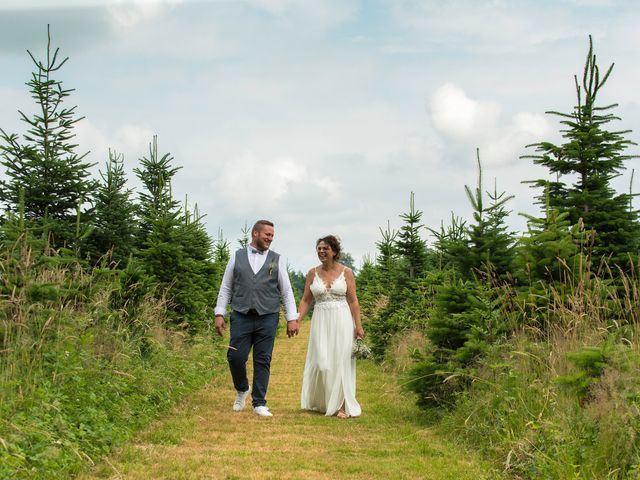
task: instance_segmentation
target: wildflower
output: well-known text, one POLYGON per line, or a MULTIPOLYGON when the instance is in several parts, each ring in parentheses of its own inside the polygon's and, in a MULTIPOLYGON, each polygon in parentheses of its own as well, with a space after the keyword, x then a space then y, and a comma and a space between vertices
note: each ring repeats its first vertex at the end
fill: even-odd
POLYGON ((363 339, 356 339, 353 344, 352 353, 352 357, 356 359, 366 359, 371 357, 372 353, 370 347, 365 343, 363 339))

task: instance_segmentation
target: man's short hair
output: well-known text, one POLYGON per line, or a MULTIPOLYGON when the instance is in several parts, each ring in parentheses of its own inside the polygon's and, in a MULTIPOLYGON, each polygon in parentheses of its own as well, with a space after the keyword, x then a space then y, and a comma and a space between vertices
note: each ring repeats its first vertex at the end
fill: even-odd
POLYGON ((252 233, 255 231, 260 232, 265 226, 269 226, 274 227, 274 223, 268 220, 258 220, 254 225, 252 229, 252 233))

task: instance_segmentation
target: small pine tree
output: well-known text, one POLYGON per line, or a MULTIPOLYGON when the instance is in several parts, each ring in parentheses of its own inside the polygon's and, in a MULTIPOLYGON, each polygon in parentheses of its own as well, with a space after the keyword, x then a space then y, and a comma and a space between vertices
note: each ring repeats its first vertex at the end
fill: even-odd
POLYGON ((238 240, 238 245, 239 243, 240 248, 246 248, 250 241, 251 237, 251 233, 250 228, 245 221, 244 227, 242 228, 241 229, 241 236, 238 240))
POLYGON ((191 330, 202 328, 204 320, 211 317, 209 310, 214 299, 219 271, 213 261, 213 245, 207 234, 196 206, 195 213, 191 213, 185 203, 184 212, 172 195, 171 180, 180 167, 171 167, 172 156, 168 153, 160 157, 157 148, 157 138, 153 137, 149 158, 140 159, 143 168, 134 170, 148 190, 140 194, 140 209, 143 228, 140 236, 141 242, 138 252, 142 260, 143 267, 157 287, 157 295, 166 296, 168 303, 168 314, 175 326, 191 330))
POLYGON ((395 245, 396 252, 404 262, 405 266, 405 272, 409 279, 414 279, 424 273, 427 266, 428 256, 426 242, 422 239, 420 235, 422 212, 415 209, 414 200, 414 192, 410 193, 410 208, 408 212, 399 216, 405 221, 398 234, 395 245))
POLYGON ((548 205, 544 217, 536 217, 524 214, 527 219, 527 233, 520 239, 516 257, 514 261, 514 270, 520 284, 530 286, 540 282, 546 285, 551 285, 568 282, 567 276, 578 269, 581 261, 581 254, 586 248, 586 236, 583 231, 580 224, 570 225, 568 212, 560 213, 558 209, 553 209, 548 205))
POLYGON ((398 259, 396 245, 397 231, 391 229, 389 221, 386 230, 379 228, 382 239, 376 242, 376 246, 378 250, 378 254, 376 260, 376 266, 380 269, 382 280, 387 287, 391 287, 394 282, 397 269, 398 259))
POLYGON ((213 258, 214 262, 219 264, 226 265, 226 264, 230 258, 229 242, 224 238, 223 233, 221 229, 219 229, 217 238, 213 244, 213 258))
POLYGON ((441 221, 440 230, 437 230, 427 227, 435 239, 434 244, 438 268, 442 271, 452 269, 459 269, 460 256, 465 254, 467 246, 467 222, 451 213, 451 222, 446 228, 441 221))
POLYGON ((357 269, 355 265, 355 261, 353 257, 349 252, 343 252, 345 251, 341 252, 340 262, 349 268, 356 274, 357 274, 357 269))
POLYGON ((213 318, 213 308, 218 286, 218 270, 214 261, 213 243, 207 233, 197 206, 194 207, 194 212, 189 212, 186 200, 182 222, 177 231, 177 237, 182 246, 183 264, 182 269, 176 272, 175 280, 170 292, 177 311, 182 317, 182 322, 188 325, 190 329, 202 329, 204 326, 203 322, 207 319, 213 318))
MULTIPOLYGON (((53 78, 53 74, 59 71, 69 58, 59 59, 59 49, 52 51, 50 34, 48 26, 46 61, 37 61, 29 50, 28 53, 35 66, 31 79, 27 84, 40 112, 30 117, 19 110, 21 120, 28 125, 28 130, 20 140, 17 134, 9 134, 0 128, 0 151, 1 163, 6 169, 7 179, 0 182, 0 201, 4 203, 6 211, 17 212, 22 194, 25 220, 38 222, 43 229, 45 224, 52 236, 54 247, 71 246, 77 234, 76 223, 79 217, 84 224, 90 223, 90 210, 82 210, 87 202, 91 201, 96 182, 91 179, 89 170, 93 165, 83 161, 87 153, 79 155, 75 152, 77 145, 73 143, 73 127, 84 117, 76 118, 75 107, 65 108, 64 103, 74 89, 64 89, 61 81, 53 78)), ((87 230, 81 226, 80 231, 87 230)))
POLYGON ((173 177, 181 167, 172 167, 170 162, 174 159, 168 152, 161 157, 158 156, 157 137, 155 135, 149 146, 149 156, 140 158, 141 168, 135 168, 134 172, 142 183, 145 189, 139 193, 139 209, 138 213, 140 226, 136 243, 141 247, 152 230, 152 224, 156 215, 161 209, 173 212, 179 210, 179 202, 173 199, 171 191, 171 182, 173 177))
POLYGON ((100 173, 102 181, 97 188, 94 221, 94 230, 88 241, 88 247, 91 258, 94 262, 108 253, 112 261, 124 267, 133 250, 137 227, 135 215, 137 206, 131 201, 132 189, 126 189, 127 180, 124 170, 124 160, 122 156, 113 151, 109 150, 109 158, 107 162, 105 171, 100 173))
POLYGON ((629 256, 636 260, 640 243, 640 225, 638 221, 638 211, 630 208, 631 195, 625 194, 617 195, 611 186, 611 180, 620 175, 626 161, 635 157, 624 153, 627 148, 634 143, 623 137, 631 131, 609 131, 604 128, 608 123, 619 118, 608 112, 618 104, 599 107, 596 102, 598 95, 608 79, 613 68, 613 63, 602 77, 596 61, 591 37, 589 37, 589 49, 581 83, 574 77, 578 103, 570 114, 553 111, 547 113, 561 117, 561 123, 567 127, 562 132, 566 142, 560 146, 546 141, 534 144, 537 154, 523 157, 533 159, 534 163, 548 167, 550 174, 556 174, 558 178, 554 182, 543 179, 527 182, 545 189, 545 194, 538 199, 545 205, 547 192, 550 206, 569 213, 568 221, 574 225, 582 220, 586 229, 595 231, 593 254, 596 258, 609 257, 615 263, 623 267, 629 266, 629 256), (566 176, 576 181, 570 186, 563 181, 566 176))
POLYGON ((494 194, 488 193, 491 204, 485 208, 483 195, 482 168, 479 153, 477 149, 478 177, 478 184, 474 191, 465 185, 465 191, 474 211, 473 216, 475 223, 469 226, 466 252, 457 252, 460 266, 460 273, 469 279, 478 272, 489 273, 501 282, 505 282, 510 271, 513 258, 514 240, 513 235, 507 231, 505 220, 509 213, 505 208, 505 203, 515 197, 507 196, 504 192, 499 194, 494 186, 494 194))
POLYGON ((473 209, 473 223, 469 225, 452 214, 452 223, 445 229, 442 225, 439 231, 429 229, 436 239, 435 245, 441 268, 453 268, 461 278, 468 280, 474 279, 479 274, 483 277, 502 283, 508 281, 513 261, 515 241, 513 234, 507 230, 506 219, 510 212, 506 210, 505 205, 514 196, 506 196, 505 192, 498 194, 495 185, 493 193, 487 192, 490 202, 487 207, 483 193, 482 166, 480 160, 479 151, 477 151, 478 175, 478 185, 473 191, 469 186, 465 186, 465 191, 473 209))

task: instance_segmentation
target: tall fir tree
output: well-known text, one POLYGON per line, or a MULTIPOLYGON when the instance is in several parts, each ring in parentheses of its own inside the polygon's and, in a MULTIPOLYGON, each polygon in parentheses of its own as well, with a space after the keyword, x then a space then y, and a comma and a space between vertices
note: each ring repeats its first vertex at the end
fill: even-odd
POLYGON ((140 194, 140 206, 142 230, 138 250, 143 267, 155 285, 158 294, 168 299, 168 314, 176 327, 192 330, 203 328, 204 320, 212 316, 210 310, 214 297, 218 270, 213 261, 213 245, 204 228, 199 212, 191 213, 185 203, 184 208, 180 208, 180 202, 173 198, 171 180, 179 168, 171 165, 173 158, 169 153, 159 156, 156 136, 150 145, 149 157, 141 158, 142 168, 134 169, 135 173, 147 189, 140 194))
POLYGON ((396 272, 397 268, 398 258, 396 246, 396 241, 398 232, 390 228, 390 224, 388 221, 386 230, 383 230, 380 226, 379 228, 382 238, 375 243, 378 250, 378 254, 376 258, 376 264, 381 272, 381 278, 385 285, 390 288, 394 282, 396 272))
POLYGON ((483 177, 479 151, 477 151, 478 177, 477 187, 473 190, 465 185, 465 191, 474 211, 473 215, 474 221, 468 228, 468 236, 466 252, 459 252, 458 258, 461 266, 461 273, 467 278, 478 273, 487 273, 500 283, 506 281, 511 268, 514 255, 514 236, 507 230, 506 219, 510 212, 506 210, 505 205, 509 200, 514 199, 513 195, 507 196, 505 192, 498 194, 495 185, 493 194, 487 193, 491 203, 486 207, 483 191, 483 177))
POLYGON ((524 156, 533 159, 534 163, 548 168, 550 173, 558 177, 555 181, 540 179, 528 182, 544 189, 546 193, 539 197, 540 203, 545 204, 545 196, 548 191, 550 207, 569 214, 568 221, 574 226, 581 218, 586 229, 595 231, 593 254, 596 259, 606 258, 623 267, 629 266, 629 256, 636 260, 640 243, 640 225, 638 221, 638 210, 633 209, 630 194, 617 194, 611 186, 611 180, 620 175, 625 168, 625 161, 635 157, 624 153, 628 147, 636 144, 623 137, 631 131, 609 131, 604 128, 609 122, 620 119, 609 112, 618 105, 597 106, 598 95, 611 74, 613 64, 601 75, 593 49, 592 40, 589 36, 589 48, 581 83, 574 77, 578 103, 570 114, 553 111, 547 113, 560 117, 565 129, 561 130, 565 143, 558 145, 548 142, 533 143, 537 154, 524 156), (576 181, 571 186, 564 182, 567 177, 576 181))
POLYGON ((398 233, 395 246, 397 253, 404 262, 406 273, 409 279, 413 279, 423 274, 427 268, 428 256, 426 242, 421 238, 420 231, 424 226, 421 224, 422 212, 415 209, 414 196, 414 192, 410 193, 410 207, 408 212, 400 215, 404 222, 398 233))
POLYGON ((109 158, 105 166, 105 171, 100 172, 101 180, 95 195, 95 202, 94 229, 87 242, 91 258, 94 262, 109 253, 109 259, 116 264, 123 267, 133 251, 137 228, 136 215, 136 207, 131 198, 132 190, 126 188, 127 179, 124 169, 124 157, 109 149, 109 158))
POLYGON ((237 240, 240 248, 246 248, 250 241, 251 235, 250 227, 248 225, 245 220, 244 228, 241 228, 241 235, 239 239, 237 240))
POLYGON ((445 227, 442 221, 439 230, 427 227, 435 239, 434 245, 437 261, 437 266, 439 270, 443 271, 451 269, 459 270, 460 256, 464 254, 467 247, 467 226, 466 221, 455 215, 452 211, 451 218, 451 223, 445 227))
POLYGON ((140 159, 141 168, 135 168, 134 172, 145 188, 140 192, 138 201, 139 209, 138 213, 140 226, 138 233, 137 245, 141 247, 152 230, 153 220, 159 211, 179 212, 179 202, 173 198, 171 190, 171 183, 173 176, 182 168, 171 166, 173 158, 168 152, 159 158, 157 142, 157 136, 154 136, 149 146, 149 155, 140 159))
POLYGON ((9 134, 0 128, 0 156, 2 165, 6 168, 6 179, 0 182, 0 199, 6 211, 17 212, 22 194, 25 219, 36 223, 47 229, 53 240, 53 247, 73 246, 74 240, 84 236, 85 225, 90 224, 92 193, 95 189, 95 181, 90 178, 90 169, 94 164, 86 163, 84 159, 88 153, 77 154, 73 130, 76 124, 85 117, 76 117, 75 107, 68 108, 63 104, 74 90, 63 88, 62 82, 53 77, 67 62, 68 58, 60 59, 59 48, 52 49, 50 32, 48 26, 46 59, 42 61, 36 59, 29 50, 28 54, 36 68, 27 84, 39 110, 31 117, 19 110, 20 119, 27 124, 29 130, 20 137, 16 134, 9 134), (81 224, 77 229, 78 218, 81 224))
POLYGON ((182 247, 183 267, 176 272, 174 283, 171 289, 171 297, 181 318, 183 324, 187 325, 190 330, 203 329, 205 320, 213 318, 213 308, 220 279, 218 277, 219 271, 227 264, 217 265, 215 261, 214 243, 209 236, 203 222, 203 217, 195 205, 192 213, 189 209, 185 198, 182 221, 177 230, 177 238, 182 247))

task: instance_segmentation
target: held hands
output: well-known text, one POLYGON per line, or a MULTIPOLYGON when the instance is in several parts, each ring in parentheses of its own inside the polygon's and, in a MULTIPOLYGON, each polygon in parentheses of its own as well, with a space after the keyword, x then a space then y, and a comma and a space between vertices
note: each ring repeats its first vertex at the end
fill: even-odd
POLYGON ((294 336, 298 335, 299 331, 299 321, 297 320, 287 321, 287 336, 290 338, 294 337, 294 336))
POLYGON ((362 327, 360 326, 356 326, 354 330, 354 338, 356 339, 360 339, 364 338, 364 331, 362 327))
POLYGON ((222 336, 224 331, 226 330, 226 326, 224 318, 224 316, 220 315, 216 315, 215 318, 215 329, 219 336, 222 336))

